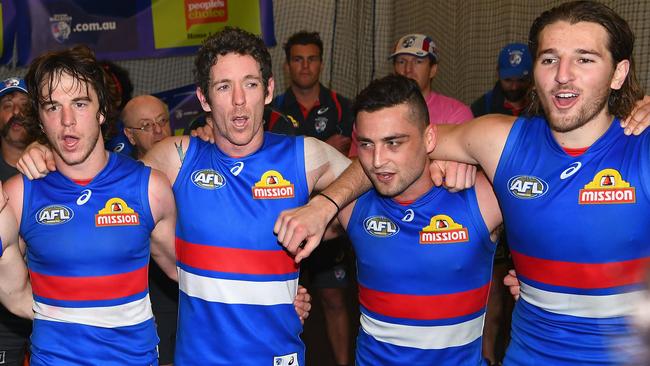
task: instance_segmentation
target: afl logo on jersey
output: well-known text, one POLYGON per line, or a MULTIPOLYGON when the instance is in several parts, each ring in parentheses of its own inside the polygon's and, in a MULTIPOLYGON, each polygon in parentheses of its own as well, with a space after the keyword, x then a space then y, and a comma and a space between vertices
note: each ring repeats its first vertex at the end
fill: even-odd
POLYGON ((74 212, 69 208, 65 206, 61 205, 50 205, 39 210, 36 215, 36 220, 39 224, 46 225, 54 225, 63 224, 71 220, 74 216, 74 212))
POLYGON ((390 237, 396 235, 400 229, 398 225, 388 218, 381 216, 372 216, 374 217, 369 217, 364 220, 364 227, 366 231, 371 235, 377 237, 390 237))
POLYGON ((517 198, 524 199, 532 199, 539 198, 548 192, 548 184, 543 180, 537 177, 520 175, 511 178, 508 182, 508 188, 511 194, 517 198))
POLYGON ((218 172, 214 170, 210 169, 202 169, 204 170, 199 170, 192 173, 191 178, 192 182, 198 187, 203 189, 214 190, 221 188, 226 184, 224 177, 218 172))

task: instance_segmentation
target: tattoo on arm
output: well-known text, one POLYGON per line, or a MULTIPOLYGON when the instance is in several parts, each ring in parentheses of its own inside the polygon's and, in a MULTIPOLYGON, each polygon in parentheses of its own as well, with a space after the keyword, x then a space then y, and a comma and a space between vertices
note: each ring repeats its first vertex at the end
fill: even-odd
POLYGON ((177 153, 179 157, 181 164, 181 166, 183 162, 185 157, 185 153, 183 152, 182 141, 182 140, 178 143, 174 142, 175 148, 176 146, 177 153))

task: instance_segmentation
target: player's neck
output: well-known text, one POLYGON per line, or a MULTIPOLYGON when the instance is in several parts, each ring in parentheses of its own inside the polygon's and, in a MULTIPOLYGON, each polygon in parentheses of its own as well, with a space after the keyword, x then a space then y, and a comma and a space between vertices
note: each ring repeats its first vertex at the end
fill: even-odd
POLYGON ((427 193, 433 187, 433 183, 431 179, 428 174, 428 169, 424 170, 421 175, 418 179, 417 179, 405 190, 400 194, 392 198, 398 202, 414 202, 419 198, 427 193))
POLYGON ((101 136, 92 151, 84 161, 77 164, 70 165, 65 162, 58 153, 53 154, 57 170, 62 174, 72 180, 82 180, 94 178, 106 165, 108 161, 108 152, 104 149, 104 145, 101 136))
POLYGON ((320 91, 320 84, 316 83, 315 85, 309 88, 301 88, 295 85, 291 84, 291 89, 295 96, 298 103, 309 110, 313 107, 319 99, 320 91))
POLYGON ((219 134, 215 134, 215 143, 220 150, 225 154, 231 157, 239 158, 240 157, 244 157, 252 154, 259 150, 263 144, 264 140, 264 131, 260 128, 255 134, 251 140, 251 141, 244 145, 238 145, 234 144, 227 139, 223 136, 219 134))
POLYGON ((581 148, 590 146, 602 136, 608 129, 613 121, 614 117, 609 112, 607 108, 605 108, 591 120, 582 126, 571 131, 563 132, 552 131, 552 133, 559 145, 565 148, 581 148))

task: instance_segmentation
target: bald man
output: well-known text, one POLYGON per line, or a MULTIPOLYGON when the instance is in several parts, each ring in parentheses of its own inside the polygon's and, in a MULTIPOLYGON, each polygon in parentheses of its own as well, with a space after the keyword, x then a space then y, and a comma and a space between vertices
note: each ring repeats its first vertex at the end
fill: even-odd
POLYGON ((171 130, 169 121, 169 112, 165 103, 156 97, 149 95, 142 95, 133 98, 126 104, 120 115, 125 127, 124 132, 131 144, 135 146, 136 152, 136 158, 139 159, 148 151, 152 148, 154 144, 171 135, 171 130))

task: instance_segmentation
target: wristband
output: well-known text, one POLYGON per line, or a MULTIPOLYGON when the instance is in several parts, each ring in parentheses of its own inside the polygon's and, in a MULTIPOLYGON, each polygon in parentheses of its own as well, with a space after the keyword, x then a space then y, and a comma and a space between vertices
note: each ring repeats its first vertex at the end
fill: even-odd
POLYGON ((340 208, 339 206, 332 198, 321 192, 320 192, 316 195, 319 195, 325 198, 331 202, 336 208, 337 209, 336 213, 338 214, 340 212, 340 208))

